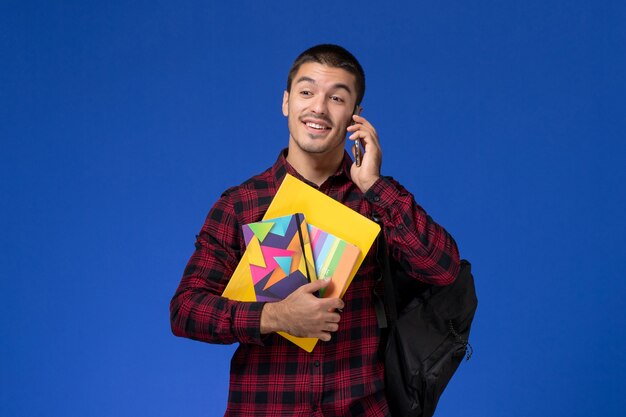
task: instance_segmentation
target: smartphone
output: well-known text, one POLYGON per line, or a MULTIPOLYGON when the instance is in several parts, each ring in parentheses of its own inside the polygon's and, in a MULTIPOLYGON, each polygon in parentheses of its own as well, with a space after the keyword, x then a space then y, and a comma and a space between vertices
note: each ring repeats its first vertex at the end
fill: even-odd
MULTIPOLYGON (((357 167, 360 167, 362 159, 362 150, 360 141, 358 138, 354 141, 353 150, 353 151, 355 159, 355 163, 357 167)), ((360 106, 356 105, 353 112, 353 115, 358 115, 360 112, 360 106)))
POLYGON ((356 166, 359 167, 361 164, 361 160, 362 156, 360 140, 356 139, 354 142, 354 154, 356 166))

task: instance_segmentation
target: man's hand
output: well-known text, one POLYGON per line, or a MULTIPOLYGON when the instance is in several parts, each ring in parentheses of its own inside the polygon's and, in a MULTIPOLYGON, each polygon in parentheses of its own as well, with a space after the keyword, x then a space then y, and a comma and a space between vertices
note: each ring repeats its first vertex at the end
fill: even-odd
MULTIPOLYGON (((382 153, 377 134, 373 126, 364 118, 356 114, 352 116, 355 123, 347 128, 348 132, 353 132, 348 138, 353 141, 359 139, 365 150, 362 158, 361 165, 357 167, 354 162, 351 168, 351 174, 352 180, 364 194, 380 177, 380 172, 382 161, 382 153)), ((353 146, 353 155, 354 153, 354 144, 353 146)))
POLYGON ((318 280, 300 287, 286 298, 278 302, 266 303, 261 314, 261 324, 260 328, 261 334, 282 331, 298 337, 304 337, 317 338, 323 341, 330 341, 332 332, 336 332, 339 326, 340 316, 335 309, 342 309, 344 305, 343 300, 336 298, 319 298, 313 294, 329 284, 330 280, 318 280))

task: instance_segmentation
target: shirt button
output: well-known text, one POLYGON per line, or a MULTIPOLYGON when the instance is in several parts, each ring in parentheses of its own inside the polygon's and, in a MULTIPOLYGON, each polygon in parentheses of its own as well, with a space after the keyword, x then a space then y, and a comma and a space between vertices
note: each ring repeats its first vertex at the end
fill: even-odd
POLYGON ((372 199, 376 202, 379 202, 380 201, 380 197, 378 196, 376 196, 372 199))
POLYGON ((398 226, 398 230, 403 230, 404 228, 405 227, 401 224, 399 225, 398 226))
POLYGON ((320 366, 320 362, 321 361, 318 360, 314 361, 314 365, 315 367, 319 367, 320 366))

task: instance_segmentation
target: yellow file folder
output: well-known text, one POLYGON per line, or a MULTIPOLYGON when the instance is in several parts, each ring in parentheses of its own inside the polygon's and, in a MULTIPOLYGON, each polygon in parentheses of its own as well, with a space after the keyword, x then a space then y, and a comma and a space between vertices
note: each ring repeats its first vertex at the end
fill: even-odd
MULTIPOLYGON (((303 213, 309 223, 358 247, 360 252, 344 290, 342 296, 347 289, 380 231, 380 226, 371 220, 292 176, 287 174, 268 209, 263 219, 267 220, 297 213, 303 213)), ((256 301, 253 283, 246 251, 245 251, 222 296, 233 300, 244 301, 256 301)), ((308 352, 312 351, 319 339, 313 338, 300 338, 282 332, 278 333, 308 352)))

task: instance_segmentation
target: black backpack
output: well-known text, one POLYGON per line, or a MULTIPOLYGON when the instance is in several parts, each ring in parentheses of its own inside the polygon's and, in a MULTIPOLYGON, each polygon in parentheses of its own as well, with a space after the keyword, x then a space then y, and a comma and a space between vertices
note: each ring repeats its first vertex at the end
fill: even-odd
POLYGON ((457 279, 448 286, 435 286, 422 283, 410 278, 391 265, 384 235, 378 238, 378 255, 383 272, 381 277, 384 287, 384 297, 380 297, 376 291, 374 297, 379 327, 383 333, 380 352, 385 362, 386 395, 392 415, 396 417, 431 417, 442 393, 466 354, 468 361, 472 354, 472 349, 468 342, 471 324, 477 307, 477 300, 470 263, 463 259, 457 279))

